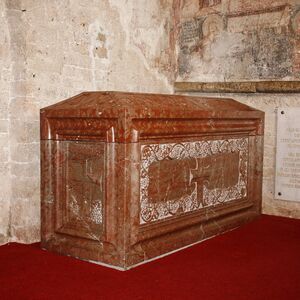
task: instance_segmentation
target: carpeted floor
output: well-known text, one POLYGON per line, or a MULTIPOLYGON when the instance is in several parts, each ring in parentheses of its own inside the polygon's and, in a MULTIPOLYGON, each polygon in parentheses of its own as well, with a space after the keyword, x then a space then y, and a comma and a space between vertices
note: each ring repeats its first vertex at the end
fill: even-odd
POLYGON ((0 247, 0 299, 141 299, 231 299, 235 300, 250 299, 265 299, 269 300, 284 299, 300 299, 300 220, 296 220, 269 216, 262 216, 261 218, 240 228, 192 247, 126 272, 121 272, 67 257, 61 256, 41 250, 38 244, 27 245, 13 244, 5 245, 0 247))

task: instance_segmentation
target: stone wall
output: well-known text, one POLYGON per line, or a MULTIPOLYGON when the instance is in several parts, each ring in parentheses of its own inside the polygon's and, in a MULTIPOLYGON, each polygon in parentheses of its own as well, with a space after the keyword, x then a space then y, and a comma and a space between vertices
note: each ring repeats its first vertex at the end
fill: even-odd
POLYGON ((10 160, 8 140, 9 138, 9 113, 8 100, 10 96, 10 83, 12 79, 12 66, 10 52, 10 38, 8 26, 8 20, 4 2, 0 0, 0 21, 1 25, 0 36, 0 180, 1 184, 0 201, 0 244, 8 242, 9 228, 9 222, 10 216, 9 212, 11 195, 10 194, 10 166, 9 164, 10 160))
POLYGON ((154 1, 84 0, 6 0, 0 0, 1 15, 0 50, 0 70, 1 74, 0 91, 0 180, 3 187, 0 200, 0 243, 4 243, 8 240, 28 243, 39 240, 40 217, 39 168, 39 109, 85 90, 114 90, 154 92, 166 93, 172 91, 172 82, 175 63, 174 50, 173 1, 169 0, 154 1))

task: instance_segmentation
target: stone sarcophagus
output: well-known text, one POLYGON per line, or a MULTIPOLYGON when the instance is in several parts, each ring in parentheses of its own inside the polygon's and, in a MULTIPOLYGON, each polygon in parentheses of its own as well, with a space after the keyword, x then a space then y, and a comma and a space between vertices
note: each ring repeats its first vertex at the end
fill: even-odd
POLYGON ((181 96, 111 92, 87 92, 41 110, 41 157, 42 245, 45 249, 126 270, 138 264, 232 229, 258 216, 261 211, 263 141, 264 113, 232 100, 181 96))

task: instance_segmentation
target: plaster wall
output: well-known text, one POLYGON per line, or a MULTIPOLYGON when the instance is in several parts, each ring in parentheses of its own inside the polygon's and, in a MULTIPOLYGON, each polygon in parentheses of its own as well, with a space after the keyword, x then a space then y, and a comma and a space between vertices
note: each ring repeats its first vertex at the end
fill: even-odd
POLYGON ((1 184, 0 201, 0 244, 8 242, 9 231, 10 211, 10 200, 11 196, 10 185, 10 163, 9 146, 7 142, 9 137, 9 113, 8 100, 10 96, 10 83, 12 79, 12 65, 10 53, 10 36, 8 26, 8 20, 5 8, 5 3, 0 0, 0 22, 1 26, 0 35, 0 180, 1 184))
POLYGON ((172 91, 171 81, 174 75, 175 58, 172 49, 174 45, 173 20, 173 1, 169 0, 153 1, 77 0, 0 0, 0 19, 1 23, 0 40, 0 89, 0 178, 2 186, 0 208, 0 243, 13 241, 29 243, 40 240, 40 209, 39 126, 39 109, 86 90, 114 90, 167 93, 172 91))

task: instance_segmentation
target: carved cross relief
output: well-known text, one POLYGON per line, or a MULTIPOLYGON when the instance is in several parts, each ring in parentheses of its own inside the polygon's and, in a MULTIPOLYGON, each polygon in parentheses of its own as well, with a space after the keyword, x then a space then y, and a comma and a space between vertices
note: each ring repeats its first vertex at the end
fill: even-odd
POLYGON ((196 210, 221 203, 245 197, 246 195, 247 176, 248 142, 247 138, 237 139, 190 142, 175 144, 171 144, 143 145, 142 150, 141 183, 140 189, 141 224, 196 210))

